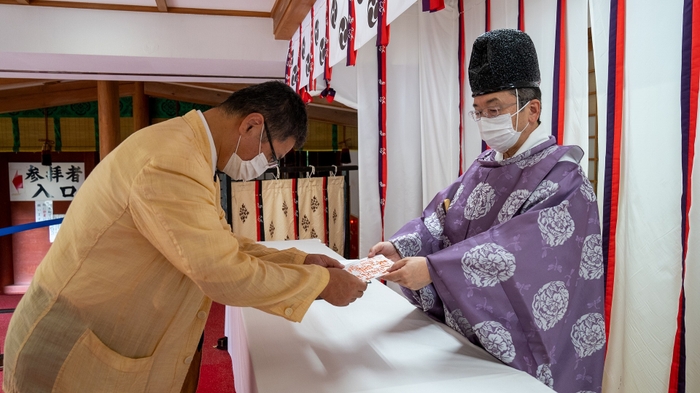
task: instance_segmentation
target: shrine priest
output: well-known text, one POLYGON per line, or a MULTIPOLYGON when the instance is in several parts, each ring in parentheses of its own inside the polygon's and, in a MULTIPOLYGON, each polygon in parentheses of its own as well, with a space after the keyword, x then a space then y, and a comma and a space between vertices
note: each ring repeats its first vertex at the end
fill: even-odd
POLYGON ((369 255, 382 254, 396 261, 384 278, 399 284, 409 300, 428 315, 443 322, 506 364, 528 373, 558 392, 601 392, 606 337, 603 308, 604 274, 599 216, 594 190, 578 162, 584 154, 579 146, 561 146, 540 123, 541 108, 540 73, 535 47, 528 34, 515 30, 493 30, 482 35, 474 42, 468 70, 474 110, 470 113, 489 149, 483 152, 462 176, 434 197, 421 216, 407 223, 387 242, 381 242, 371 248, 369 255))

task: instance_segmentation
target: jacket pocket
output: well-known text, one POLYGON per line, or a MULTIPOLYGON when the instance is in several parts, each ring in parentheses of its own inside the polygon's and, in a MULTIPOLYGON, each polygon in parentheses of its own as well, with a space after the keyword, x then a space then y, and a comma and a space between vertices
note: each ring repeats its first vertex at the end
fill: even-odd
POLYGON ((121 355, 106 346, 90 329, 86 329, 69 353, 57 376, 52 392, 92 392, 96 393, 119 392, 139 393, 145 391, 153 361, 153 357, 137 358, 129 358, 121 355))

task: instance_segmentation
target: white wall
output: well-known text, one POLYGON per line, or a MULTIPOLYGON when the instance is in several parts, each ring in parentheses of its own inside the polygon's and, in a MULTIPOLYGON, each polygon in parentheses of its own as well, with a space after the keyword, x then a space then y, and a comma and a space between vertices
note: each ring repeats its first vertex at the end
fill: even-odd
POLYGON ((117 11, 0 5, 0 77, 83 79, 195 81, 224 82, 253 82, 284 77, 285 63, 288 42, 274 40, 271 18, 263 18, 117 11))

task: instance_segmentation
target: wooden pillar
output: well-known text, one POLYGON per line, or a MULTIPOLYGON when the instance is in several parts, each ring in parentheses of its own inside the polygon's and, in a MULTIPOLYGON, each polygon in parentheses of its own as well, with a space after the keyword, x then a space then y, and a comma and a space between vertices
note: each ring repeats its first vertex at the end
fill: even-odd
MULTIPOLYGON (((10 156, 18 153, 0 153, 0 168, 6 168, 0 171, 0 228, 4 228, 12 226, 11 215, 10 188, 10 181, 8 167, 8 162, 15 158, 10 156)), ((14 284, 14 270, 13 259, 12 236, 7 235, 5 236, 0 236, 0 294, 2 294, 5 287, 14 284)))
POLYGON ((144 92, 144 82, 134 82, 133 106, 133 112, 134 132, 150 125, 148 98, 144 92))
POLYGON ((101 160, 118 145, 120 141, 119 90, 119 84, 115 81, 97 81, 99 131, 100 157, 101 160))

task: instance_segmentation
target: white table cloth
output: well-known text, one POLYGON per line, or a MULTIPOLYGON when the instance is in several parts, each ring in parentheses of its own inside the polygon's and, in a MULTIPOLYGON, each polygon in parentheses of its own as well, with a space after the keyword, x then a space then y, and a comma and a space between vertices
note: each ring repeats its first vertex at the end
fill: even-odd
MULTIPOLYGON (((232 356, 236 393, 321 392, 407 393, 414 392, 553 392, 530 375, 505 365, 445 325, 431 319, 408 302, 404 297, 374 279, 362 297, 347 307, 335 307, 322 300, 315 301, 300 324, 250 308, 226 307, 226 334, 229 338, 229 351, 232 356)), ((326 254, 342 262, 343 258, 317 240, 263 242, 267 246, 280 249, 295 247, 306 252, 326 254)))

